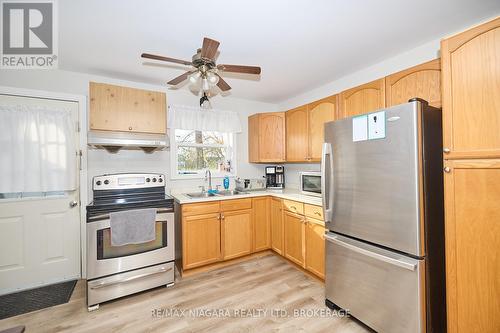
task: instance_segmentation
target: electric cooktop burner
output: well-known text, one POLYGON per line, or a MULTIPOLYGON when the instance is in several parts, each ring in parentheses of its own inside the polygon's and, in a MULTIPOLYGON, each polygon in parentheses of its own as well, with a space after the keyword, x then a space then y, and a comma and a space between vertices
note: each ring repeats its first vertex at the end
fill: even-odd
POLYGON ((97 176, 93 178, 93 200, 87 207, 87 217, 94 217, 98 215, 108 214, 112 212, 127 210, 149 208, 160 208, 163 210, 174 211, 174 199, 170 196, 165 194, 165 184, 164 175, 158 174, 113 174, 109 175, 97 176))

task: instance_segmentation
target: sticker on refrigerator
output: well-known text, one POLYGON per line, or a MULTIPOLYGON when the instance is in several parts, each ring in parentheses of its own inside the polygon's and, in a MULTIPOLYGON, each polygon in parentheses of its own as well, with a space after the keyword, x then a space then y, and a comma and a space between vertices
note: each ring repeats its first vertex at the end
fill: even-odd
POLYGON ((364 116, 359 116, 352 118, 352 138, 353 142, 366 141, 368 138, 368 120, 366 115, 362 115, 364 116))
POLYGON ((374 113, 368 114, 368 140, 379 139, 385 138, 386 136, 386 132, 385 134, 386 129, 385 118, 385 111, 381 111, 374 113))

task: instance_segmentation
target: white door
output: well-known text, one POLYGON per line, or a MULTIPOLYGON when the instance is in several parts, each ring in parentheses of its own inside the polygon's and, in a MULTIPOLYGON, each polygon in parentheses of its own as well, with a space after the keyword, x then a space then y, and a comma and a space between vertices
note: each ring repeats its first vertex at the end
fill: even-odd
MULTIPOLYGON (((80 277, 80 222, 78 186, 79 163, 77 153, 78 149, 78 135, 76 127, 79 111, 77 102, 5 95, 0 94, 0 106, 10 105, 35 106, 65 110, 71 113, 71 121, 74 126, 70 133, 74 136, 74 148, 75 170, 70 170, 67 177, 75 177, 76 189, 69 191, 60 191, 25 193, 0 193, 0 294, 72 279, 80 277)), ((9 156, 9 150, 2 149, 0 160, 8 164, 14 156, 9 156)), ((15 178, 20 176, 11 175, 15 178)))

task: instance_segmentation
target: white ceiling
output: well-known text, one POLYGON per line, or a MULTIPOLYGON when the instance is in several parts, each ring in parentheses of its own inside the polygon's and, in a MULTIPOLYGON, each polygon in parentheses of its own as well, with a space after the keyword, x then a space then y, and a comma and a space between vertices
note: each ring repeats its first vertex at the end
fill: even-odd
MULTIPOLYGON (((83 72, 154 84, 162 84, 184 72, 183 66, 172 64, 155 65, 140 58, 142 51, 189 60, 205 36, 221 41, 218 63, 249 65, 259 65, 263 68, 260 79, 243 80, 226 75, 226 80, 232 87, 231 96, 275 103, 309 90, 367 66, 490 17, 500 12, 500 1, 496 0, 323 0, 250 0, 245 1, 225 0, 198 0, 180 1, 150 0, 146 1, 132 0, 59 0, 59 65, 61 69, 83 72)), ((189 89, 187 84, 179 89, 189 89)))

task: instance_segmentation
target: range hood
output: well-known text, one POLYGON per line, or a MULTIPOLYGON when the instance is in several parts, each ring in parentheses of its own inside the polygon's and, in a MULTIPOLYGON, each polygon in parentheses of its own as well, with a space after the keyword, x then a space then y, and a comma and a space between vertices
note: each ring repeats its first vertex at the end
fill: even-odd
POLYGON ((95 148, 103 148, 111 153, 115 153, 122 149, 141 149, 147 153, 150 153, 156 150, 163 150, 169 147, 169 139, 167 135, 162 134, 134 133, 103 131, 88 131, 88 145, 95 148))

